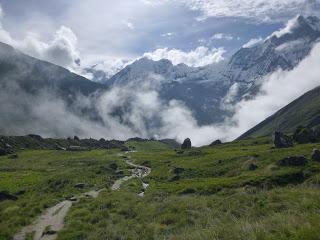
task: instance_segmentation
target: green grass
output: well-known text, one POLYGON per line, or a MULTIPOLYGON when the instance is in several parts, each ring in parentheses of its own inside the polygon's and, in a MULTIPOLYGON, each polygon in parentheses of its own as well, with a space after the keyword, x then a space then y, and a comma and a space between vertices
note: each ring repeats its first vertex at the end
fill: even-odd
POLYGON ((21 153, 16 161, 5 157, 0 158, 1 179, 0 188, 13 193, 26 188, 26 192, 16 201, 0 202, 0 217, 9 221, 0 220, 0 239, 8 239, 21 226, 31 221, 46 207, 50 206, 69 195, 80 192, 72 186, 78 182, 85 182, 89 185, 83 191, 94 188, 108 187, 96 199, 84 198, 72 207, 66 219, 66 226, 58 235, 58 240, 71 239, 168 239, 173 240, 230 239, 248 240, 253 239, 269 240, 284 239, 319 239, 320 223, 320 163, 311 161, 310 156, 313 148, 320 148, 320 144, 305 144, 286 149, 273 149, 269 139, 261 138, 228 143, 213 147, 205 147, 185 151, 181 154, 164 144, 155 141, 126 143, 127 146, 134 147, 137 151, 128 154, 133 162, 152 167, 152 172, 144 181, 151 183, 143 198, 137 195, 141 190, 141 181, 135 178, 124 183, 119 191, 112 191, 108 188, 117 177, 109 166, 113 161, 128 174, 127 166, 116 150, 110 150, 72 153, 52 151, 26 151, 21 153), (279 167, 277 161, 288 156, 300 156, 302 155, 309 159, 307 165, 299 167, 279 167), (258 168, 252 171, 247 166, 253 162, 258 168), (184 169, 179 173, 175 172, 176 168, 184 169), (15 175, 17 180, 13 181, 15 175))
POLYGON ((118 158, 116 150, 99 150, 84 152, 71 152, 44 150, 26 150, 18 153, 18 159, 10 159, 5 156, 0 158, 0 191, 5 191, 19 196, 17 201, 6 201, 0 202, 0 239, 8 239, 23 226, 30 223, 46 208, 53 205, 58 202, 75 194, 93 189, 97 189, 109 187, 117 177, 114 170, 109 167, 112 162, 116 162, 120 168, 127 168, 123 161, 118 158), (77 189, 73 186, 77 183, 86 183, 85 189, 77 189))

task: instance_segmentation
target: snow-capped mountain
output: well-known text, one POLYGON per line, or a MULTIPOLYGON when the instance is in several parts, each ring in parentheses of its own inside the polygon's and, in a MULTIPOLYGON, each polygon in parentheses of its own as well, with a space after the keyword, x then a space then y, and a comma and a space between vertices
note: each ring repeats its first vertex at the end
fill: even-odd
POLYGON ((286 70, 290 70, 309 54, 313 46, 318 40, 320 37, 320 20, 316 17, 311 17, 305 18, 299 15, 298 17, 289 21, 286 27, 272 34, 263 41, 249 48, 242 48, 232 56, 228 64, 226 73, 231 82, 239 86, 238 98, 247 93, 253 95, 256 91, 260 82, 258 80, 264 76, 273 72, 278 69, 286 70))
POLYGON ((314 45, 320 37, 320 20, 316 17, 310 17, 306 18, 299 16, 294 19, 289 21, 286 27, 272 34, 261 42, 249 47, 243 47, 238 51, 229 59, 219 63, 197 68, 181 64, 175 66, 168 60, 153 61, 149 59, 145 58, 140 59, 129 65, 109 79, 106 83, 109 87, 130 85, 133 89, 138 88, 142 80, 147 83, 152 77, 153 74, 161 77, 161 86, 159 89, 159 94, 162 100, 168 102, 173 99, 182 101, 188 108, 192 110, 199 124, 220 123, 227 115, 233 114, 224 106, 226 102, 230 103, 234 103, 245 97, 254 96, 259 90, 259 85, 262 78, 278 69, 289 70, 293 68, 303 59, 308 55, 314 45))

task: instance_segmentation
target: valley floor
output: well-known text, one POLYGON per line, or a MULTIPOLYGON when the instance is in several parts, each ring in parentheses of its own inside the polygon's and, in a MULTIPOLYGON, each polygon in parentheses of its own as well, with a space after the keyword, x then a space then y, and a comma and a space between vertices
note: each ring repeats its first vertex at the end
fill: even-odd
MULTIPOLYGON (((210 147, 194 148, 190 150, 178 151, 165 144, 156 141, 130 142, 125 143, 129 148, 137 151, 126 154, 117 150, 99 150, 76 152, 45 150, 25 150, 18 152, 18 158, 13 159, 6 156, 0 157, 0 190, 18 198, 9 200, 0 200, 0 239, 12 239, 14 235, 33 222, 49 208, 63 201, 71 199, 93 190, 105 189, 96 197, 82 197, 73 202, 64 220, 64 227, 56 235, 58 240, 83 239, 166 239, 170 240, 231 239, 320 239, 320 163, 309 159, 313 148, 320 148, 320 144, 303 144, 285 149, 273 149, 269 139, 262 138, 239 141, 210 147), (288 156, 305 156, 309 162, 300 166, 281 166, 276 162, 288 156), (114 187, 114 183, 126 176, 132 176, 133 172, 137 175, 121 182, 121 187, 114 187)), ((44 235, 56 234, 47 228, 44 235)), ((33 239, 33 232, 25 239, 33 239)))

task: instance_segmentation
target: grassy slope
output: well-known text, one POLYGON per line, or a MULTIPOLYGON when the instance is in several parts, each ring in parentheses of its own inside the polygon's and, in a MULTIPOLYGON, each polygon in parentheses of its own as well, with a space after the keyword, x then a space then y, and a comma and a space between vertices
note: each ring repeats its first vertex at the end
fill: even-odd
POLYGON ((6 201, 0 202, 0 239, 8 239, 24 225, 30 223, 46 208, 66 198, 78 193, 88 191, 88 189, 108 187, 117 177, 109 165, 115 161, 120 166, 126 167, 119 159, 116 154, 117 150, 99 150, 83 152, 71 152, 44 150, 26 150, 18 153, 19 159, 10 159, 6 156, 0 157, 0 191, 7 191, 12 194, 16 194, 20 191, 25 191, 25 193, 20 195, 17 201, 6 201), (79 182, 88 184, 86 188, 81 190, 74 188, 74 185, 79 182))
POLYGON ((263 138, 230 143, 215 147, 204 147, 200 149, 202 154, 195 156, 190 156, 190 151, 178 155, 174 150, 154 142, 142 143, 129 143, 135 146, 138 152, 130 154, 135 162, 152 166, 152 174, 145 180, 151 183, 144 198, 138 197, 139 187, 139 180, 133 180, 126 183, 120 191, 103 193, 94 201, 85 199, 73 207, 67 218, 67 226, 59 235, 60 240, 71 239, 191 239, 314 239, 319 239, 320 223, 320 163, 309 161, 305 167, 279 167, 275 164, 277 160, 290 155, 304 155, 309 159, 313 147, 320 147, 320 144, 298 145, 290 149, 272 149, 268 139, 263 138), (172 170, 176 167, 181 167, 186 170, 180 175, 180 179, 175 179, 172 170), (255 162, 258 167, 255 171, 246 170, 249 162, 255 162))
POLYGON ((277 130, 285 132, 292 132, 300 125, 313 127, 320 124, 320 87, 318 87, 308 92, 279 111, 256 126, 241 136, 240 139, 251 137, 259 137, 264 136, 271 135, 274 130, 277 130))

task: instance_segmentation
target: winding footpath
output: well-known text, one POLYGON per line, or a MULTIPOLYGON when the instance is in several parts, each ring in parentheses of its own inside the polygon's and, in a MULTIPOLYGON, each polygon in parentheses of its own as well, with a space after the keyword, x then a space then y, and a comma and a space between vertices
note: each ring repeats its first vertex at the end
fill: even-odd
MULTIPOLYGON (((14 236, 13 240, 25 240, 28 234, 33 234, 33 240, 54 240, 57 238, 58 232, 62 230, 65 224, 65 218, 67 214, 74 202, 78 202, 80 198, 88 197, 97 198, 100 192, 105 189, 101 189, 99 190, 93 190, 70 199, 71 200, 65 200, 46 210, 44 214, 42 215, 32 224, 23 228, 21 231, 14 236)), ((142 182, 143 191, 137 194, 143 198, 145 190, 149 185, 141 180, 147 176, 151 173, 151 168, 144 166, 137 165, 133 163, 129 160, 125 160, 126 164, 132 167, 134 169, 131 169, 132 175, 124 177, 115 181, 111 188, 111 189, 115 191, 120 189, 122 183, 134 178, 139 178, 142 182)), ((118 154, 118 156, 123 157, 131 152, 126 152, 123 154, 118 154)), ((130 158, 129 156, 126 158, 130 158)))

